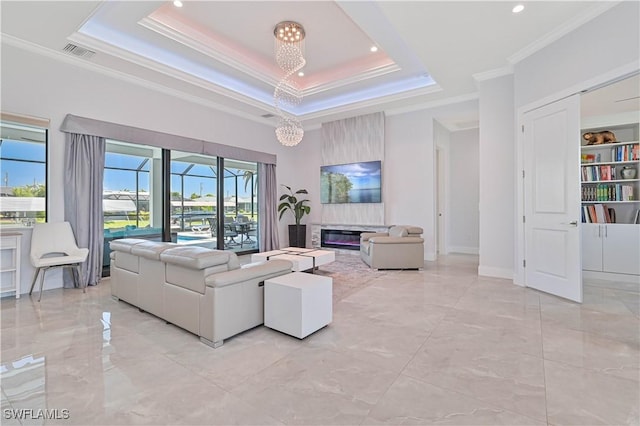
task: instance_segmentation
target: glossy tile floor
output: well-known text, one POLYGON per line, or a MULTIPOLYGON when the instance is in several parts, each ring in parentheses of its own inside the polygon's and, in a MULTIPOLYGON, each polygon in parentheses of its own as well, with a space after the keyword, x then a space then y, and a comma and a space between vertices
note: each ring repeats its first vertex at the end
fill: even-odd
POLYGON ((639 423, 640 303, 638 286, 594 281, 585 285, 585 302, 582 306, 513 285, 509 281, 478 277, 476 256, 450 255, 420 271, 373 272, 371 284, 335 303, 333 324, 301 341, 261 326, 226 341, 223 347, 213 350, 190 334, 110 297, 109 281, 88 290, 53 290, 45 293, 41 304, 28 297, 1 300, 1 354, 2 424, 355 424, 489 424, 618 425, 639 423), (11 414, 25 408, 21 422, 11 414), (59 419, 43 421, 45 414, 59 419))

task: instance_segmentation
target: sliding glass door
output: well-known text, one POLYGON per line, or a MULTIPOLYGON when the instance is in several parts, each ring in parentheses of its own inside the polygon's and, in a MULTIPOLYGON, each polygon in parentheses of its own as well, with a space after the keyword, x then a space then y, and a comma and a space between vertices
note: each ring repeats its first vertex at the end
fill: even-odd
POLYGON ((173 242, 203 246, 215 249, 219 248, 217 244, 217 222, 218 218, 217 199, 217 174, 218 166, 216 157, 177 151, 171 151, 170 208, 170 216, 171 238, 173 242))
POLYGON ((108 140, 106 144, 103 191, 104 237, 103 270, 109 266, 109 242, 115 239, 124 238, 139 238, 162 241, 162 181, 161 150, 157 148, 108 140))
POLYGON ((171 150, 171 240, 180 244, 187 244, 240 252, 244 252, 258 249, 257 236, 257 164, 171 150))
POLYGON ((142 145, 108 140, 107 144, 104 174, 103 204, 104 208, 104 233, 105 239, 103 265, 106 273, 110 263, 109 241, 120 238, 140 238, 159 241, 168 240, 179 244, 204 246, 208 248, 245 253, 258 250, 257 163, 240 161, 201 154, 156 148, 142 145))

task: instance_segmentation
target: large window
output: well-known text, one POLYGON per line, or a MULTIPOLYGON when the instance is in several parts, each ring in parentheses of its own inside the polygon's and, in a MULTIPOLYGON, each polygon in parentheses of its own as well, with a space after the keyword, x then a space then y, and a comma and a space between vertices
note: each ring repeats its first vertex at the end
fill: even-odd
POLYGON ((244 252, 258 249, 257 232, 257 206, 256 163, 250 163, 185 152, 171 151, 171 224, 172 241, 182 244, 190 244, 239 252, 244 252), (219 170, 223 169, 221 180, 219 170))
POLYGON ((115 239, 124 238, 140 238, 162 241, 162 183, 161 150, 157 148, 108 140, 106 144, 103 191, 104 239, 103 267, 107 268, 110 264, 109 253, 109 242, 115 239))
POLYGON ((105 242, 103 263, 105 274, 110 263, 109 254, 109 241, 120 238, 141 238, 160 241, 166 239, 179 244, 194 245, 245 253, 258 250, 257 163, 246 162, 187 152, 163 150, 149 146, 108 140, 106 148, 103 197, 105 242), (164 158, 169 158, 168 170, 163 170, 164 158), (163 196, 168 181, 167 201, 163 196), (162 211, 168 212, 166 218, 162 211))
POLYGON ((46 222, 46 204, 47 184, 46 180, 47 168, 46 162, 47 154, 47 129, 4 121, 0 125, 1 132, 0 139, 0 225, 32 225, 37 222, 46 222))

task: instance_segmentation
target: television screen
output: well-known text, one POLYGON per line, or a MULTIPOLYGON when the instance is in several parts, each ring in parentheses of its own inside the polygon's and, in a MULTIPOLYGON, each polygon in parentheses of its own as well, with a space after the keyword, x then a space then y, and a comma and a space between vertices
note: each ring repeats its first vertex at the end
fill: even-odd
POLYGON ((371 161, 337 165, 321 166, 321 203, 326 204, 349 203, 381 203, 381 161, 371 161))

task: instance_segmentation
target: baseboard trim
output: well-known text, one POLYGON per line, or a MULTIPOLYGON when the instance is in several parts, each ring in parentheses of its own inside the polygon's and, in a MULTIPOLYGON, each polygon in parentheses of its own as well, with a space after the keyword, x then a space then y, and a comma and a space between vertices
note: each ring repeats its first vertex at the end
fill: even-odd
POLYGON ((514 279, 514 274, 513 270, 501 268, 489 267, 480 265, 478 268, 478 275, 483 276, 498 278, 502 278, 512 280, 514 279))
POLYGON ((640 284, 640 276, 638 275, 612 273, 593 271, 589 271, 583 270, 582 273, 583 278, 592 279, 604 280, 609 281, 619 281, 629 283, 635 283, 640 284))
POLYGON ((452 246, 450 247, 449 248, 449 253, 471 254, 475 255, 479 255, 479 249, 480 248, 476 247, 452 246))

